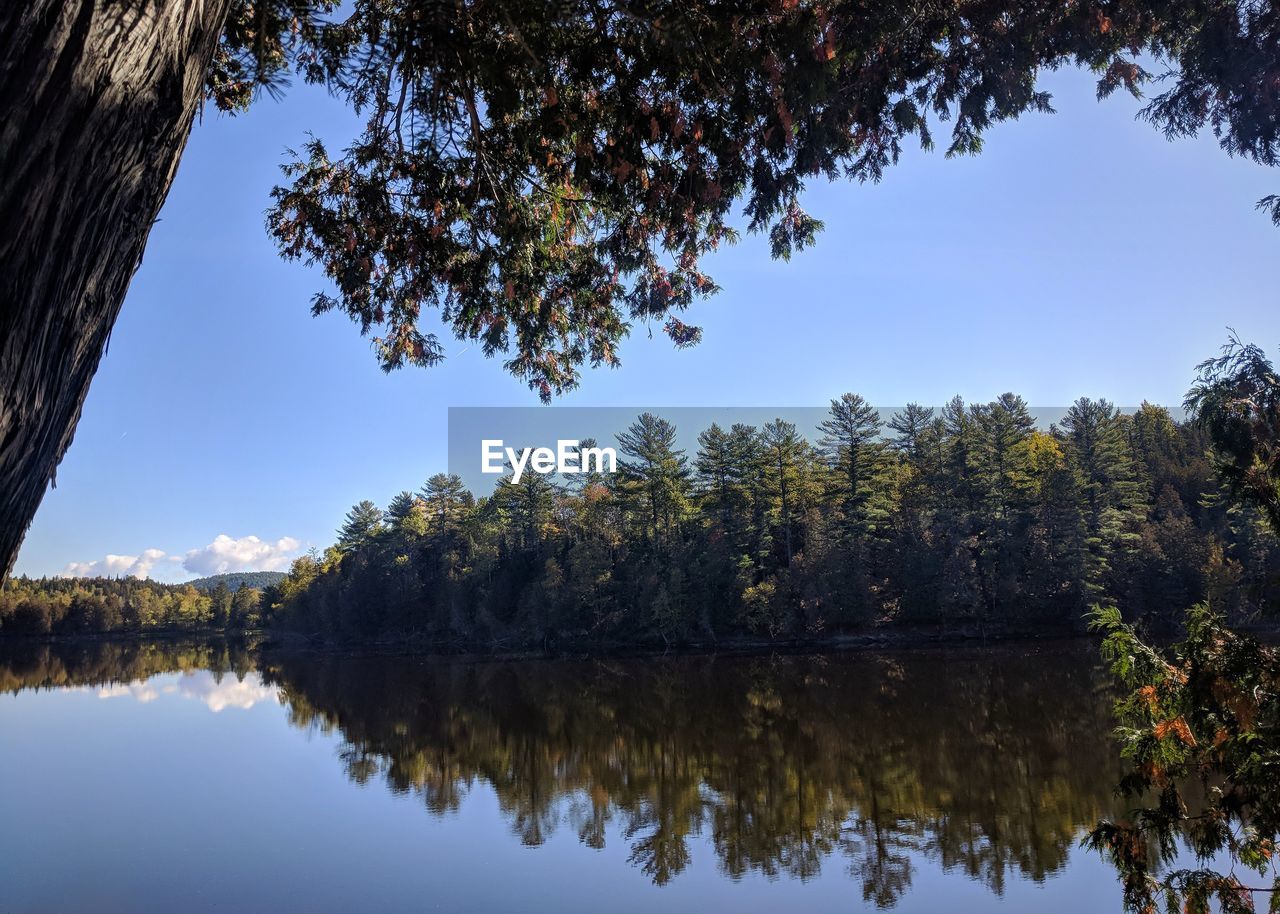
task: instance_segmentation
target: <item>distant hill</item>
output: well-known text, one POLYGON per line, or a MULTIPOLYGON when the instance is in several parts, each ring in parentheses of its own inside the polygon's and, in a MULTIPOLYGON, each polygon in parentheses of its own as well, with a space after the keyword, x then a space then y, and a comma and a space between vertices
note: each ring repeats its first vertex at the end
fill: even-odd
POLYGON ((224 582, 229 589, 234 591, 243 586, 259 589, 280 582, 286 575, 281 572, 262 571, 219 574, 201 578, 186 582, 199 590, 207 592, 214 590, 220 582, 224 582))

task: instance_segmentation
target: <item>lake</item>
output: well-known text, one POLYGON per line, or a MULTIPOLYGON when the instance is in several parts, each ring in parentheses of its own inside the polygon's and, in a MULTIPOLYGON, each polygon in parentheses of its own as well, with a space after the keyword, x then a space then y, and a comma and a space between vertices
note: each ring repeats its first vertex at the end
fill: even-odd
POLYGON ((1110 738, 1110 683, 1091 643, 1069 642, 808 654, 486 661, 175 644, 0 645, 0 912, 151 911, 851 911, 951 912, 1120 910, 1120 887, 1106 863, 1078 847, 1079 838, 1099 817, 1118 811, 1112 792, 1121 764, 1110 738))

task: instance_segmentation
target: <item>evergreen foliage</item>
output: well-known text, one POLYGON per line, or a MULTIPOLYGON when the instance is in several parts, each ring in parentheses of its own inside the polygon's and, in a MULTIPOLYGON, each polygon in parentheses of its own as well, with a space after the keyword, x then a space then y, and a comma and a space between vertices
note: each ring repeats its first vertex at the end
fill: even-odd
POLYGON ((230 572, 194 579, 184 583, 202 591, 209 591, 216 587, 220 582, 224 582, 234 592, 245 586, 255 589, 259 589, 277 583, 284 577, 284 573, 276 571, 254 571, 252 572, 230 572))
POLYGON ((1001 3, 972 0, 925 4, 822 2, 619 3, 609 0, 448 4, 320 0, 236 0, 206 84, 208 96, 224 112, 243 109, 261 88, 277 93, 292 74, 327 88, 359 113, 364 129, 347 149, 333 150, 314 137, 287 163, 267 223, 284 256, 320 264, 332 284, 314 298, 314 311, 339 310, 370 334, 382 366, 435 365, 445 357, 441 333, 476 343, 546 399, 578 384, 581 365, 616 364, 619 343, 634 323, 658 323, 678 346, 697 342, 701 331, 683 320, 684 311, 718 287, 700 266, 706 255, 736 238, 735 222, 768 236, 774 257, 788 258, 813 242, 822 225, 800 207, 807 182, 840 178, 878 181, 911 142, 954 155, 978 153, 991 126, 1027 114, 1052 112, 1050 96, 1037 86, 1041 72, 1076 64, 1098 73, 1097 95, 1156 88, 1142 115, 1172 138, 1211 127, 1226 151, 1272 165, 1280 148, 1274 72, 1278 17, 1267 4, 1232 2, 1001 3))
MULTIPOLYGON (((1126 816, 1104 819, 1084 841, 1111 861, 1121 873, 1126 909, 1137 912, 1252 914, 1261 903, 1271 912, 1280 911, 1280 878, 1272 861, 1280 834, 1280 650, 1229 629, 1226 614, 1237 606, 1247 582, 1224 562, 1220 543, 1196 544, 1177 494, 1186 476, 1174 472, 1159 491, 1153 529, 1135 532, 1125 548, 1143 551, 1146 532, 1154 536, 1156 551, 1202 548, 1210 599, 1185 613, 1185 639, 1165 650, 1148 643, 1114 605, 1101 604, 1092 612, 1093 626, 1104 633, 1103 652, 1126 691, 1116 708, 1118 738, 1130 767, 1120 784, 1120 793, 1135 806, 1126 816)), ((1280 470, 1276 458, 1280 429, 1280 381, 1260 348, 1242 343, 1233 334, 1220 357, 1203 363, 1185 404, 1213 446, 1214 464, 1223 490, 1208 502, 1229 510, 1228 521, 1242 554, 1252 551, 1252 531, 1263 526, 1280 533, 1280 470)), ((1157 413, 1146 408, 1135 419, 1138 469, 1106 433, 1092 435, 1100 484, 1094 503, 1108 502, 1106 510, 1137 511, 1144 503, 1138 482, 1143 460, 1149 468, 1173 466, 1185 451, 1175 428, 1157 413)), ((1183 600, 1196 588, 1173 576, 1161 597, 1183 600)))
POLYGON ((1175 422, 1167 411, 1146 403, 1136 415, 1122 415, 1106 401, 1078 400, 1057 429, 1037 430, 1024 400, 1008 393, 985 405, 953 401, 939 414, 911 405, 886 423, 858 396, 834 399, 815 446, 784 421, 704 429, 692 460, 677 447, 677 431, 667 420, 646 413, 619 434, 620 472, 567 483, 529 470, 477 500, 453 476, 433 475, 418 496, 399 495, 385 514, 368 501, 352 508, 335 549, 298 560, 288 578, 265 593, 274 624, 335 639, 416 636, 429 641, 507 644, 704 641, 724 637, 816 638, 883 625, 920 625, 976 631, 1066 631, 1080 628, 1087 607, 1102 599, 1122 607, 1126 620, 1170 624, 1182 606, 1227 596, 1233 618, 1248 618, 1274 607, 1280 543, 1253 515, 1243 516, 1221 498, 1201 425, 1175 422))

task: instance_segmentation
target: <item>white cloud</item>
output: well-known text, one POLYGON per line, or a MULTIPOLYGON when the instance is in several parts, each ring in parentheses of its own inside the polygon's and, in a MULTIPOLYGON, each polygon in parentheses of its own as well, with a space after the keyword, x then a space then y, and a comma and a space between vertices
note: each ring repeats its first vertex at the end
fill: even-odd
POLYGON ((143 551, 141 555, 124 555, 108 554, 102 559, 86 562, 72 562, 65 567, 62 573, 63 577, 133 577, 144 578, 148 576, 155 565, 161 562, 173 562, 181 560, 176 556, 169 556, 164 550, 152 548, 143 551))
MULTIPOLYGON (((159 548, 146 549, 139 555, 108 554, 104 558, 86 562, 72 562, 67 564, 61 573, 63 577, 149 577, 156 565, 180 565, 185 571, 198 576, 236 572, 263 571, 285 571, 303 544, 293 537, 283 537, 273 542, 252 535, 238 538, 220 534, 210 544, 178 554, 170 554, 159 548)), ((174 576, 175 569, 156 576, 170 581, 174 576)))
POLYGON ((293 556, 301 547, 301 542, 291 537, 283 537, 273 543, 251 535, 235 539, 221 533, 213 542, 201 548, 189 550, 183 558, 183 566, 187 571, 202 575, 255 571, 281 571, 286 570, 293 556))

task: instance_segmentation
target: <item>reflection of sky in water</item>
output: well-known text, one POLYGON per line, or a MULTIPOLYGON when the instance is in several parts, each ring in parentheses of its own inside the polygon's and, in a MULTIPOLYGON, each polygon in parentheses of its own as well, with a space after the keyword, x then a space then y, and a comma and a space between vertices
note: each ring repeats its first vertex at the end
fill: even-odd
POLYGON ((198 671, 178 674, 168 674, 128 683, 119 683, 97 688, 96 693, 100 699, 127 697, 141 703, 150 703, 164 696, 175 696, 198 700, 216 713, 228 708, 248 709, 259 703, 279 704, 279 696, 276 687, 264 685, 259 674, 255 672, 247 674, 242 680, 228 673, 220 678, 208 671, 198 671))
POLYGON ((0 912, 320 912, 517 911, 535 914, 670 912, 891 911, 895 914, 1061 914, 1119 910, 1115 871, 1077 846, 1082 829, 1112 808, 1111 786, 1118 772, 1093 644, 1046 649, 968 649, 811 657, 696 657, 480 663, 379 655, 277 654, 259 675, 196 671, 203 661, 225 670, 250 668, 243 655, 143 647, 28 648, 0 667, 0 740, 0 912))

